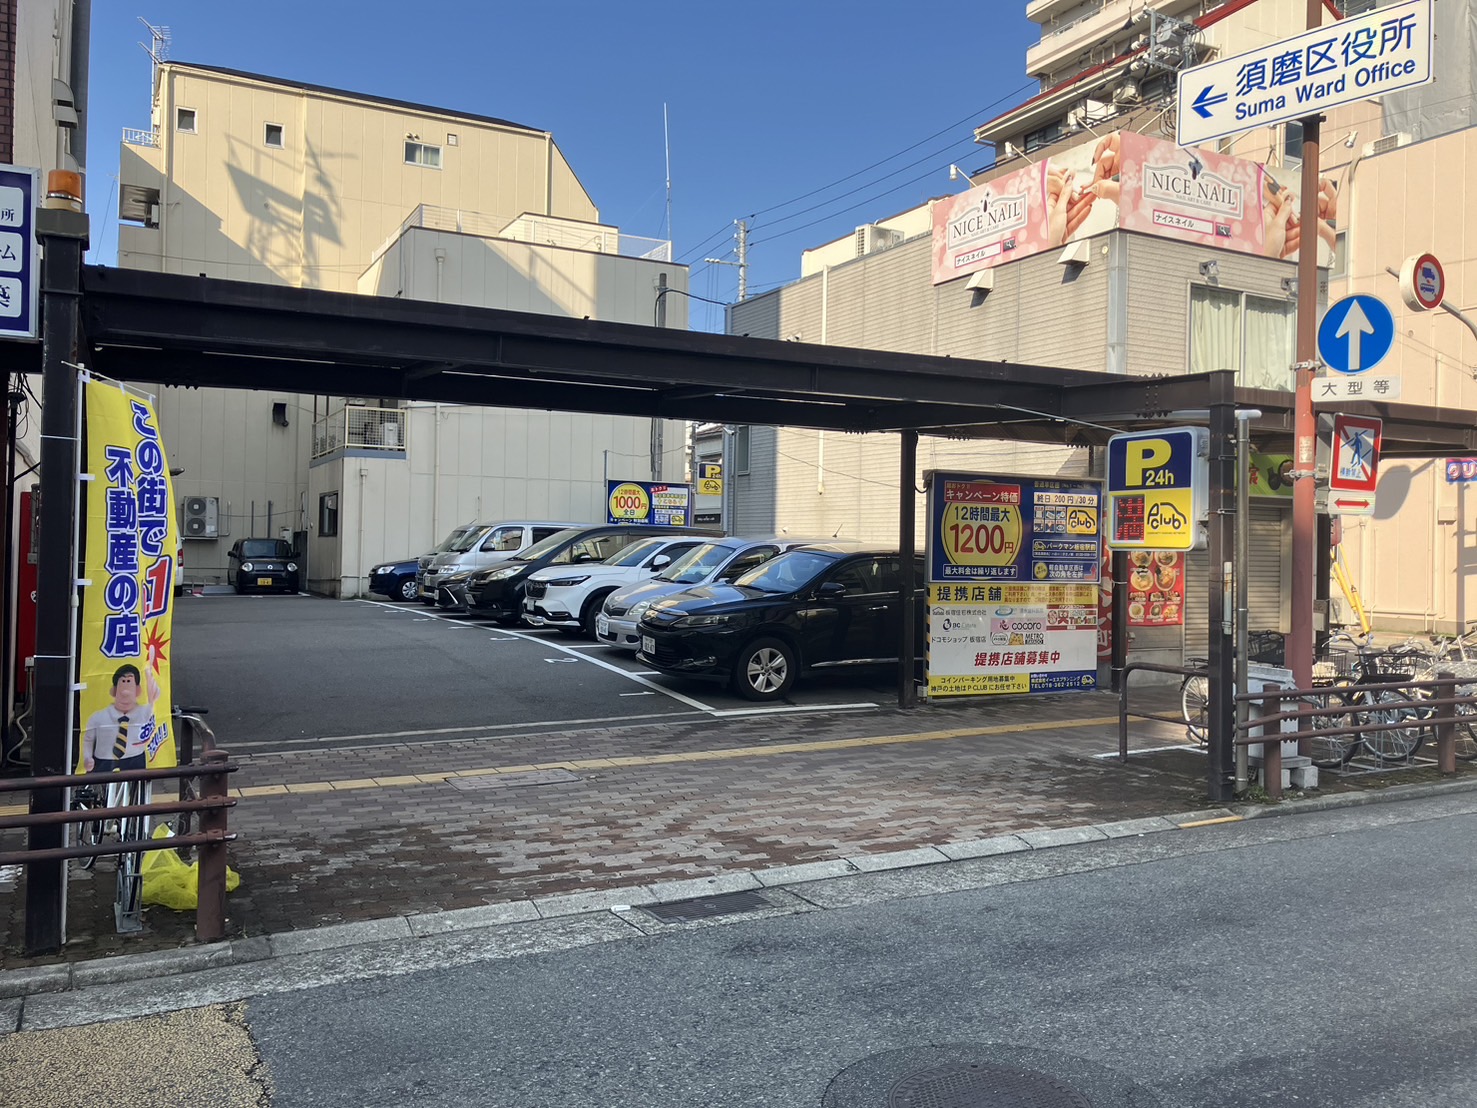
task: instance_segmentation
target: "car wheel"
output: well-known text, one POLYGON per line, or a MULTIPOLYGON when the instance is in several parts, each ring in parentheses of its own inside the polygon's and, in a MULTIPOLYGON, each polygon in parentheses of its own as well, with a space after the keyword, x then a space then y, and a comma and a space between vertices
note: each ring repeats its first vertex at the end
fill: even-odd
POLYGON ((737 655, 732 676, 732 686, 737 693, 749 700, 770 701, 779 699, 786 695, 795 680, 798 661, 794 649, 783 640, 772 638, 760 638, 746 645, 737 655))
POLYGON ((399 598, 406 601, 415 601, 418 597, 418 587, 414 576, 407 576, 401 580, 398 589, 399 598))
POLYGON ((581 632, 584 637, 593 641, 597 639, 597 623, 609 591, 605 591, 591 597, 586 603, 581 614, 581 632))

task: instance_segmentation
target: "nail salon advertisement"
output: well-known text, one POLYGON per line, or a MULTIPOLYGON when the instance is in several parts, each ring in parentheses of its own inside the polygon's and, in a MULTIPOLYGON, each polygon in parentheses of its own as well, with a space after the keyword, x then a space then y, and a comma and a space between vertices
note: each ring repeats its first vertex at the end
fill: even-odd
MULTIPOLYGON (((1297 258, 1303 237, 1297 194, 1298 173, 1207 150, 1180 147, 1169 141, 1123 130, 1052 153, 933 205, 932 281, 935 285, 1116 229, 1146 233, 1210 247, 1290 260, 1297 258)), ((1338 220, 1338 181, 1328 177, 1319 181, 1317 234, 1320 266, 1331 264, 1338 220)))
POLYGON ((1092 689, 1097 685, 1098 587, 1101 562, 1101 487, 1099 482, 930 472, 928 514, 929 614, 927 680, 929 696, 947 696, 1053 692, 1092 689))

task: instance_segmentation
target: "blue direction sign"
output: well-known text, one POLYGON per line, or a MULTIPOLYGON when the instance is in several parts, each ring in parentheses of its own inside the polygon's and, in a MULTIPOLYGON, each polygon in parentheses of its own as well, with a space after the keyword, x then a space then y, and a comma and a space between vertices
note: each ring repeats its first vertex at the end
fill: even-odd
POLYGON ((1387 4, 1249 52, 1180 71, 1177 80, 1177 141, 1182 145, 1194 145, 1255 128, 1266 127, 1314 115, 1336 106, 1428 83, 1432 78, 1433 27, 1432 0, 1406 0, 1387 4))
POLYGON ((0 338, 35 340, 38 335, 39 250, 35 232, 36 201, 39 189, 39 170, 0 164, 0 338))
POLYGON ((1328 308, 1319 327, 1317 338, 1319 355, 1329 367, 1340 373, 1355 374, 1371 369, 1389 354, 1394 341, 1394 319, 1390 309, 1376 297, 1364 294, 1356 294, 1341 299, 1328 308))

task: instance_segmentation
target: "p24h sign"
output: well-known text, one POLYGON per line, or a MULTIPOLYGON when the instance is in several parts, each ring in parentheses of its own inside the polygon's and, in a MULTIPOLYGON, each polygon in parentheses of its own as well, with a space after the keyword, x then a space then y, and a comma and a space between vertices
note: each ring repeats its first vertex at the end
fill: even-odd
POLYGON ((1193 550, 1204 546, 1204 534, 1199 524, 1208 511, 1208 431, 1202 427, 1187 427, 1115 435, 1108 441, 1108 494, 1109 508, 1108 546, 1115 550, 1193 550))
POLYGON ((1180 145, 1194 145, 1248 130, 1304 118, 1343 104, 1421 85, 1432 81, 1433 21, 1431 0, 1406 0, 1338 21, 1243 54, 1180 71, 1177 86, 1177 140, 1180 145))

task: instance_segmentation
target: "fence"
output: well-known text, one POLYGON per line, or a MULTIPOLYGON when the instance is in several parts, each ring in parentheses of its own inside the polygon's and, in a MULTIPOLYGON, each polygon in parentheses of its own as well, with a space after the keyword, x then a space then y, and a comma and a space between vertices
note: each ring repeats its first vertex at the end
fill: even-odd
POLYGON ((0 817, 0 830, 36 828, 185 813, 199 813, 200 832, 157 839, 146 837, 109 844, 98 843, 66 847, 0 852, 0 865, 24 865, 110 855, 139 855, 152 850, 199 848, 196 935, 201 942, 215 942, 225 938, 226 844, 237 837, 227 830, 227 810, 237 803, 228 795, 227 776, 237 770, 224 751, 206 750, 202 764, 166 768, 8 779, 0 779, 0 794, 72 789, 86 785, 109 785, 200 777, 201 797, 197 800, 169 801, 0 817))
POLYGON ((318 420, 314 425, 312 459, 318 459, 344 449, 359 449, 404 452, 406 439, 406 409, 348 405, 318 420))
POLYGON ((157 148, 160 144, 158 131, 152 129, 148 130, 129 128, 122 128, 122 140, 124 144, 136 146, 151 147, 157 148))

